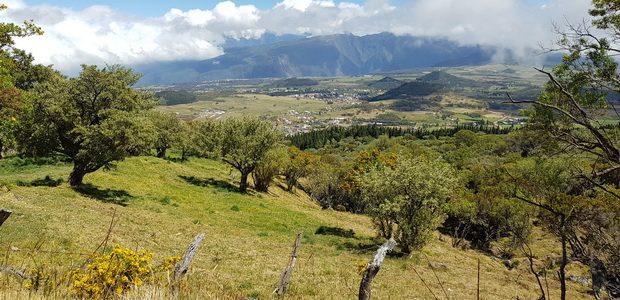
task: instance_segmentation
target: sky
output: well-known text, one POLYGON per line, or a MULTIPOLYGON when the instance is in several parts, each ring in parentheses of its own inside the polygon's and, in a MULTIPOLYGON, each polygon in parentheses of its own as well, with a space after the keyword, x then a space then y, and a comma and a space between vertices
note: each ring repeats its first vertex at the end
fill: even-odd
POLYGON ((347 33, 362 35, 386 32, 403 35, 446 38, 464 45, 486 45, 508 48, 517 53, 527 53, 541 44, 550 45, 555 38, 552 24, 578 23, 588 19, 587 12, 591 0, 327 0, 153 0, 149 1, 127 0, 0 0, 10 8, 0 13, 0 22, 18 22, 31 19, 45 31, 44 36, 19 39, 17 46, 31 52, 38 63, 51 64, 65 72, 77 70, 80 64, 127 64, 132 65, 152 62, 211 58, 223 54, 222 45, 226 39, 257 38, 265 33, 317 35, 347 33))

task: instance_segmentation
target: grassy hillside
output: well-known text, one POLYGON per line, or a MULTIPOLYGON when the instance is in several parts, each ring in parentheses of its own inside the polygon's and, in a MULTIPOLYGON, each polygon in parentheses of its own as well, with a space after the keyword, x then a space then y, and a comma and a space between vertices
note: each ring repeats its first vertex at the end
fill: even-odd
MULTIPOLYGON (((71 167, 63 163, 37 165, 25 164, 14 158, 0 161, 0 207, 13 210, 14 214, 0 229, 0 247, 5 250, 3 263, 23 268, 43 263, 52 268, 64 269, 83 263, 104 239, 115 210, 119 221, 113 229, 110 243, 137 249, 147 249, 156 253, 156 259, 181 254, 196 233, 205 233, 206 237, 189 276, 189 283, 183 290, 188 299, 220 298, 224 299, 255 298, 269 298, 287 261, 296 232, 304 232, 298 265, 295 270, 289 296, 294 299, 356 299, 360 276, 355 264, 369 260, 382 240, 376 240, 369 220, 364 216, 321 209, 301 192, 290 194, 276 186, 267 194, 252 193, 248 195, 237 194, 230 180, 237 174, 218 162, 196 158, 180 163, 149 157, 134 157, 119 163, 116 169, 86 175, 86 187, 76 191, 63 183, 57 186, 24 186, 48 175, 53 179, 66 178, 71 167), (320 225, 355 230, 355 238, 314 234, 320 225)), ((449 238, 438 234, 429 245, 411 257, 389 256, 374 282, 373 299, 434 299, 415 271, 441 300, 443 293, 429 265, 433 265, 450 299, 475 299, 476 291, 477 261, 481 263, 481 299, 535 299, 538 295, 534 278, 527 271, 527 265, 522 257, 516 269, 508 270, 501 261, 472 250, 459 250, 451 247, 449 238)), ((1 275, 0 290, 10 299, 40 297, 30 295, 15 282, 1 275)), ((166 299, 165 291, 144 287, 130 295, 129 299, 141 299, 146 297, 166 299)), ((540 234, 534 251, 557 252, 546 236, 540 234)), ((587 299, 586 287, 571 283, 569 299, 587 299)), ((557 281, 549 280, 552 298, 559 298, 557 281)), ((61 288, 53 296, 63 298, 67 293, 61 288)))

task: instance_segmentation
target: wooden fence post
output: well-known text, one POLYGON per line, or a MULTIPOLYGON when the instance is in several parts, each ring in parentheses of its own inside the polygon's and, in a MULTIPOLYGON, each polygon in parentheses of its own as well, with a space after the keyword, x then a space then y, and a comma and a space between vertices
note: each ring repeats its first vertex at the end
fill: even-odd
POLYGON ((376 275, 379 271, 382 263, 388 251, 390 251, 396 246, 396 242, 394 239, 390 239, 378 249, 376 254, 373 260, 367 267, 363 275, 359 290, 359 300, 366 300, 370 299, 371 295, 371 285, 372 281, 376 275))
POLYGON ((204 234, 198 234, 194 239, 192 243, 189 245, 180 261, 176 264, 173 273, 172 286, 172 292, 175 297, 177 297, 180 286, 180 282, 185 275, 188 271, 194 257, 197 252, 200 245, 204 238, 204 234))
POLYGON ((477 265, 477 298, 475 299, 480 300, 480 258, 478 258, 477 265))
POLYGON ((0 211, 0 226, 9 218, 12 213, 11 211, 2 209, 0 211))
POLYGON ((303 232, 299 232, 296 237, 293 247, 291 257, 287 266, 284 270, 282 274, 281 279, 275 292, 278 296, 283 296, 286 292, 292 276, 293 269, 296 263, 298 257, 298 253, 302 237, 303 237, 303 232))

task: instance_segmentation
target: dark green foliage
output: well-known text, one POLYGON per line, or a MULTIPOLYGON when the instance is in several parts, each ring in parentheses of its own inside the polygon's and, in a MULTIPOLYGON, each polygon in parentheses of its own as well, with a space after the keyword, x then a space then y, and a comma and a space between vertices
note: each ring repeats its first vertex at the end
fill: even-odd
POLYGON ((23 152, 37 155, 55 152, 63 153, 73 161, 74 167, 68 182, 73 186, 81 185, 84 176, 103 167, 109 167, 112 162, 122 159, 128 155, 142 153, 150 147, 154 135, 152 124, 147 120, 145 112, 155 104, 150 95, 133 90, 132 86, 140 77, 131 70, 118 66, 111 66, 99 69, 95 66, 84 66, 78 78, 66 79, 56 75, 44 85, 37 86, 35 99, 30 110, 25 111, 18 138, 23 152))
POLYGON ((454 127, 450 127, 438 129, 406 129, 394 127, 375 125, 368 125, 345 127, 338 126, 299 134, 289 137, 290 142, 301 150, 312 148, 317 149, 322 147, 331 142, 337 142, 349 137, 356 138, 361 138, 368 137, 377 138, 382 135, 390 137, 410 136, 418 138, 423 138, 431 136, 437 137, 452 136, 462 130, 469 130, 475 132, 482 132, 488 134, 505 134, 512 131, 514 127, 503 127, 484 125, 465 124, 454 127))
POLYGON ((457 193, 460 189, 460 184, 452 167, 441 160, 423 156, 412 158, 401 156, 392 164, 373 166, 361 179, 361 194, 366 207, 366 211, 371 217, 379 235, 385 238, 393 238, 397 241, 403 252, 408 253, 412 250, 420 250, 430 238, 432 234, 442 222, 444 208, 457 193))
POLYGON ((167 150, 173 147, 180 149, 184 149, 184 137, 187 133, 187 129, 186 124, 175 115, 171 113, 166 113, 158 111, 151 111, 148 115, 150 121, 153 125, 155 130, 154 145, 157 157, 165 159, 167 150))
POLYGON ((194 148, 193 152, 201 156, 215 158, 220 158, 226 163, 240 172, 240 179, 239 192, 246 193, 248 186, 248 176, 253 172, 262 164, 265 164, 269 154, 274 148, 278 147, 283 138, 282 134, 277 130, 268 122, 252 117, 243 117, 241 118, 229 118, 222 121, 207 120, 203 120, 193 123, 191 136, 192 144, 194 148))
POLYGON ((193 93, 188 91, 182 90, 165 90, 167 91, 162 91, 155 93, 155 97, 157 98, 160 105, 172 105, 185 104, 192 103, 197 101, 197 96, 193 93))

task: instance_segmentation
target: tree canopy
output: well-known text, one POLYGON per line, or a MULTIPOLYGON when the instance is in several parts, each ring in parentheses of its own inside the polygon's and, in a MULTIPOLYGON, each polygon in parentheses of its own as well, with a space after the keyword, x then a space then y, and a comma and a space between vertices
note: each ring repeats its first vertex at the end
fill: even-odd
POLYGON ((118 66, 99 68, 95 66, 83 66, 79 77, 68 79, 58 76, 36 90, 33 108, 25 117, 30 119, 28 128, 23 128, 22 144, 27 152, 40 153, 56 151, 66 155, 73 161, 74 165, 68 182, 73 186, 80 185, 85 174, 93 172, 103 167, 109 167, 112 162, 122 159, 131 153, 138 153, 148 147, 154 134, 151 123, 147 121, 145 111, 155 105, 152 96, 132 89, 132 85, 139 79, 138 75, 129 69, 118 66))
POLYGON ((239 118, 229 118, 222 121, 204 120, 195 123, 194 144, 197 147, 196 151, 203 156, 212 157, 220 157, 224 162, 238 170, 240 173, 240 192, 245 193, 248 187, 248 177, 266 157, 270 150, 278 145, 283 139, 283 134, 273 127, 271 123, 264 121, 254 117, 243 117, 239 118))

